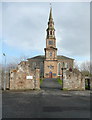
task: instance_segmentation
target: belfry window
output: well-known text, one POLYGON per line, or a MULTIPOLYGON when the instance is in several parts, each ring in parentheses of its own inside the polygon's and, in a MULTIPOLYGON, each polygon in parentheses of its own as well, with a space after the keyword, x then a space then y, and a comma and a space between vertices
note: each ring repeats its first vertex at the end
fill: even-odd
POLYGON ((36 67, 36 62, 33 62, 32 65, 32 69, 35 69, 36 67))
POLYGON ((50 35, 52 35, 52 31, 50 31, 50 35))

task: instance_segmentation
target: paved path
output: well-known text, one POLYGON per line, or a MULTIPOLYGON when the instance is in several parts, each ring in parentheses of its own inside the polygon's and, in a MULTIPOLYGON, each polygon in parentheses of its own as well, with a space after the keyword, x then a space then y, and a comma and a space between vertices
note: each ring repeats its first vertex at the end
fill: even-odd
POLYGON ((44 79, 41 85, 41 89, 46 90, 57 90, 55 89, 60 90, 61 90, 62 86, 58 83, 57 79, 53 78, 52 79, 48 78, 47 78, 45 79, 44 79))

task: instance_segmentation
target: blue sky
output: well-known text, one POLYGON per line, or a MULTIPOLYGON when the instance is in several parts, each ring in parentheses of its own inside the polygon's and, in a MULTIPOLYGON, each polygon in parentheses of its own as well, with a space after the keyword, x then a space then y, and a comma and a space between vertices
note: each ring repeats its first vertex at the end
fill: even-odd
MULTIPOLYGON (((1 19, 2 21, 2 28, 0 31, 0 39, 2 42, 2 52, 0 52, 1 55, 3 51, 5 54, 6 52, 7 59, 7 63, 9 63, 23 56, 34 57, 32 56, 44 54, 44 50, 46 41, 46 31, 48 20, 49 14, 49 10, 50 8, 49 3, 40 3, 42 2, 36 3, 30 2, 25 3, 21 2, 19 3, 5 2, 7 3, 2 3, 2 9, 0 3, 0 26, 1 24, 1 19)), ((73 58, 77 61, 80 62, 84 61, 89 60, 90 54, 90 3, 63 3, 62 2, 58 3, 54 2, 56 3, 52 3, 52 9, 56 32, 56 37, 58 52, 58 54, 67 56, 73 58)), ((1 58, 0 61, 1 63, 1 58)))

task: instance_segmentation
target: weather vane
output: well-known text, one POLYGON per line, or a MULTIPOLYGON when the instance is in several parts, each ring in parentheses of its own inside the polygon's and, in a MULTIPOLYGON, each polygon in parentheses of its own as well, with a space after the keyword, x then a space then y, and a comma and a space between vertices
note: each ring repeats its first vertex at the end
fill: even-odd
POLYGON ((51 9, 52 5, 50 2, 50 7, 51 9))

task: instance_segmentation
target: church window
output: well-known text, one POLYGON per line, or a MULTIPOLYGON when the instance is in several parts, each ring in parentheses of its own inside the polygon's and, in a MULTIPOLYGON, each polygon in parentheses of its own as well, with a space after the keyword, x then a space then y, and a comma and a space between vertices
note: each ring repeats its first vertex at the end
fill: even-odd
POLYGON ((53 73, 53 76, 56 76, 56 73, 53 73))
POLYGON ((50 31, 50 35, 52 35, 52 31, 50 31))
POLYGON ((36 67, 36 62, 33 62, 32 67, 34 70, 36 67))
POLYGON ((62 68, 65 68, 65 63, 63 61, 62 66, 62 68))
POLYGON ((50 58, 52 56, 52 52, 50 52, 50 58))
POLYGON ((68 68, 68 64, 66 62, 65 64, 65 68, 68 68))
POLYGON ((58 63, 58 75, 60 75, 61 67, 61 63, 58 63))
POLYGON ((49 45, 53 45, 53 41, 49 41, 49 45))
POLYGON ((51 65, 50 64, 49 69, 53 69, 55 67, 51 65))
POLYGON ((50 70, 55 68, 54 67, 54 66, 51 65, 47 67, 50 69, 50 70))

